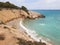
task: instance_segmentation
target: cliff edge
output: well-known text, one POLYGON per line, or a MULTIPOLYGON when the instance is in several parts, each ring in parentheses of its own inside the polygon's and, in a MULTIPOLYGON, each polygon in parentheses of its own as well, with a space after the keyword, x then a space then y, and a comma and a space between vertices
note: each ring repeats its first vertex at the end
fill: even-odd
POLYGON ((46 45, 46 43, 40 42, 42 41, 38 42, 33 39, 22 29, 17 28, 19 24, 17 26, 17 24, 20 20, 20 19, 24 19, 27 18, 31 19, 40 18, 38 17, 42 18, 46 16, 43 15, 32 11, 29 11, 24 7, 21 8, 14 5, 15 4, 10 4, 9 2, 3 3, 4 2, 0 2, 0 45, 46 45), (19 20, 17 21, 18 18, 19 20))

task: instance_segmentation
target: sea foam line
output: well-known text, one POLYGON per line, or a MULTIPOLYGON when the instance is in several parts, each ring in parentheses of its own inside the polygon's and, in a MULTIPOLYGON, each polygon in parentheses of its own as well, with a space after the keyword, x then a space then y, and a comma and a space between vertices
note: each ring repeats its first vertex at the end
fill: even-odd
POLYGON ((37 33, 35 31, 31 30, 30 30, 27 28, 21 23, 23 23, 22 19, 20 22, 20 26, 27 32, 27 34, 31 36, 31 39, 32 37, 35 41, 40 42, 40 38, 37 37, 37 33))
POLYGON ((37 37, 38 35, 35 31, 31 30, 30 30, 23 25, 23 20, 20 21, 20 26, 24 29, 29 36, 31 36, 31 39, 32 37, 35 41, 40 42, 40 39, 43 43, 44 41, 47 45, 51 45, 53 44, 46 42, 48 41, 43 40, 43 38, 41 37, 37 37))

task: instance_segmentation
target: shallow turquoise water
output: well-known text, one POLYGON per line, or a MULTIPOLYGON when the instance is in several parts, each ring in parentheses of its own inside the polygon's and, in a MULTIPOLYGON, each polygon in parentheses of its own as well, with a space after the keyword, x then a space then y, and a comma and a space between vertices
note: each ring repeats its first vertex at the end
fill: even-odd
POLYGON ((60 45, 60 10, 32 10, 38 12, 45 15, 46 17, 45 18, 41 18, 33 20, 27 19, 24 21, 24 25, 28 28, 36 31, 39 35, 50 39, 53 43, 53 45, 60 45))

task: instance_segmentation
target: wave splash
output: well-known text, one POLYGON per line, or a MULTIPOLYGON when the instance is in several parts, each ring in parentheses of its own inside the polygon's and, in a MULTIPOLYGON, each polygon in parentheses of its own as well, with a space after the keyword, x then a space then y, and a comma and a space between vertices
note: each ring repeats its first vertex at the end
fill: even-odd
POLYGON ((38 35, 33 29, 32 31, 27 28, 22 24, 24 22, 20 21, 20 25, 27 33, 29 35, 36 41, 40 42, 40 39, 42 38, 38 38, 37 35, 38 35))
MULTIPOLYGON (((39 36, 38 35, 34 30, 31 30, 27 28, 23 25, 23 21, 21 19, 20 24, 20 26, 24 29, 29 36, 31 36, 31 39, 32 37, 35 41, 40 42, 40 41, 44 42, 48 45, 52 45, 51 43, 47 43, 50 42, 50 41, 47 37, 47 40, 44 40, 44 38, 39 36), (47 41, 48 41, 49 42, 47 42, 47 41)), ((43 25, 45 25, 44 23, 43 25)))
POLYGON ((45 24, 44 23, 40 23, 39 25, 44 26, 45 24))

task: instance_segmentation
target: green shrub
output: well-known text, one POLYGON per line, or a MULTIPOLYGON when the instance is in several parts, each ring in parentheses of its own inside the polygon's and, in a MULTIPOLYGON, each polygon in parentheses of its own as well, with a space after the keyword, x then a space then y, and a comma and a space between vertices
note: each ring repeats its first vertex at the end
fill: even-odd
POLYGON ((15 5, 10 3, 11 2, 7 2, 3 3, 5 2, 0 2, 0 8, 11 8, 20 9, 20 7, 16 6, 15 5))
POLYGON ((23 5, 20 9, 24 10, 27 14, 29 14, 28 9, 24 6, 23 5))

